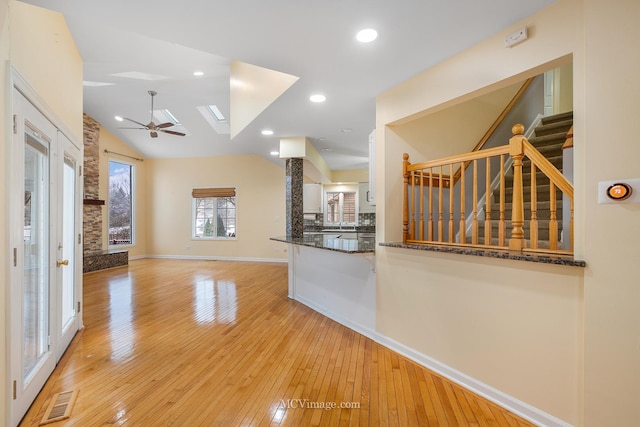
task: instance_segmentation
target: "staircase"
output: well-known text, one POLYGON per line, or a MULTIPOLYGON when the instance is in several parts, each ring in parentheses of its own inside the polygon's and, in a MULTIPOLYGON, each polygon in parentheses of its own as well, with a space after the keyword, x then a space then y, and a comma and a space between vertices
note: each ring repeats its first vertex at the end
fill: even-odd
MULTIPOLYGON (((529 138, 530 143, 554 165, 562 173, 563 159, 562 146, 566 140, 566 136, 573 123, 573 111, 542 118, 541 124, 535 128, 533 137, 529 138)), ((549 246, 550 186, 549 179, 537 169, 536 178, 536 183, 538 230, 539 247, 544 248, 549 246)), ((523 162, 524 210, 525 223, 523 228, 526 240, 529 240, 529 221, 531 217, 531 161, 525 157, 523 162)), ((507 239, 510 234, 511 227, 513 171, 511 168, 505 175, 505 212, 507 239)), ((499 187, 493 193, 490 199, 497 202, 491 202, 492 236, 492 243, 497 244, 498 239, 499 195, 499 187)), ((559 237, 562 230, 562 192, 556 189, 558 232, 559 237)), ((480 242, 484 242, 484 227, 479 227, 480 242)))

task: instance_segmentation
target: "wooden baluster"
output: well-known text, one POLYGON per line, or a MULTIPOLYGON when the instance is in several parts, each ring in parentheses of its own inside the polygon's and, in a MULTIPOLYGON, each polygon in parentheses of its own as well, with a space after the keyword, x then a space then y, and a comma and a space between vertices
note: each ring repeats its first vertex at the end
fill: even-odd
POLYGON ((477 173, 477 160, 473 160, 473 180, 472 189, 473 193, 472 202, 473 206, 472 229, 472 244, 477 245, 478 243, 478 212, 477 207, 478 203, 477 190, 477 182, 478 178, 477 173))
POLYGON ((454 243, 454 230, 455 226, 454 219, 454 186, 452 181, 453 173, 453 164, 450 164, 449 167, 449 200, 449 225, 448 229, 449 235, 448 239, 449 243, 454 243))
POLYGON ((411 215, 410 222, 410 239, 413 240, 415 239, 415 232, 416 226, 415 213, 416 209, 415 205, 416 201, 415 186, 415 171, 411 171, 411 198, 410 217, 411 215))
POLYGON ((484 245, 491 245, 492 228, 491 215, 491 202, 492 204, 491 195, 491 174, 490 159, 488 156, 486 159, 486 171, 485 206, 485 210, 484 233, 484 245))
POLYGON ((404 183, 403 187, 403 243, 407 243, 409 233, 408 220, 408 213, 409 201, 408 194, 409 176, 408 172, 409 160, 408 162, 409 156, 406 152, 403 155, 403 179, 404 183))
POLYGON ((424 241, 424 179, 423 170, 420 170, 419 175, 420 182, 419 189, 420 193, 419 204, 420 204, 419 209, 419 240, 424 241))
POLYGON ((537 185, 536 168, 535 164, 531 161, 531 208, 530 231, 530 247, 534 249, 538 248, 538 230, 537 207, 537 185))
POLYGON ((443 168, 442 164, 439 168, 439 207, 438 230, 438 242, 444 242, 444 229, 443 206, 443 168))
POLYGON ((569 233, 570 245, 569 243, 571 253, 573 253, 574 249, 574 204, 573 199, 570 199, 570 212, 569 229, 569 233))
POLYGON ((433 210, 433 168, 430 168, 429 173, 429 207, 428 230, 428 241, 434 241, 433 231, 434 233, 433 210))
POLYGON ((505 246, 506 229, 505 214, 505 178, 504 159, 504 155, 500 155, 500 189, 499 212, 498 235, 498 246, 505 246))
POLYGON ((554 182, 550 181, 550 209, 549 232, 549 250, 557 250, 558 236, 557 210, 556 201, 556 188, 554 182))
POLYGON ((524 223, 523 212, 523 191, 522 172, 524 152, 523 154, 524 126, 520 124, 516 124, 512 128, 513 137, 509 140, 510 150, 510 154, 513 159, 513 183, 512 206, 512 214, 511 218, 512 228, 509 243, 509 249, 514 250, 520 250, 524 248, 525 244, 523 227, 524 223))
POLYGON ((465 197, 465 164, 464 161, 461 165, 460 186, 460 232, 459 230, 460 238, 459 243, 466 244, 466 223, 465 206, 466 202, 465 197))

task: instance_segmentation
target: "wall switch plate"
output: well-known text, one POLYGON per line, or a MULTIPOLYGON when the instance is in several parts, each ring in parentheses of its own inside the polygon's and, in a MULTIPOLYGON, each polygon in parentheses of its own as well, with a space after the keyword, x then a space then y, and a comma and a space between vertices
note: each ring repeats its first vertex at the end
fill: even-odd
POLYGON ((510 34, 505 37, 505 47, 511 47, 526 40, 528 37, 527 31, 527 27, 522 27, 522 28, 510 34))
POLYGON ((607 181, 602 181, 598 183, 598 204, 617 204, 640 203, 640 178, 634 179, 622 179, 607 181), (628 186, 631 192, 625 199, 616 199, 616 193, 609 197, 608 193, 618 191, 624 188, 624 186, 628 186))

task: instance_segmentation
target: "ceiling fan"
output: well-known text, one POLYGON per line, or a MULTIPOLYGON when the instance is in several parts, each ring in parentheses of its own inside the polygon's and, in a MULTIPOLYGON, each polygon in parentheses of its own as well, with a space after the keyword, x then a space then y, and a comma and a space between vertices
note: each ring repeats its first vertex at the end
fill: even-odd
POLYGON ((181 136, 185 136, 185 133, 169 130, 165 129, 167 128, 176 125, 171 122, 167 122, 159 124, 155 124, 153 120, 153 110, 154 112, 153 104, 155 95, 157 95, 157 92, 150 90, 148 92, 151 97, 151 115, 149 124, 144 124, 135 120, 130 119, 125 117, 124 119, 137 124, 142 127, 133 127, 129 128, 125 127, 119 129, 130 129, 149 130, 151 138, 158 138, 158 132, 162 132, 173 135, 181 136))

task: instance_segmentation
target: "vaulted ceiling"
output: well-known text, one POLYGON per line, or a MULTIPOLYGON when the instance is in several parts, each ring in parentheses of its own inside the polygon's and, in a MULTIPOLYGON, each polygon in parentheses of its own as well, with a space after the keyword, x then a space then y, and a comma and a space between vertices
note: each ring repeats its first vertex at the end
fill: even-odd
MULTIPOLYGON (((147 157, 194 157, 253 153, 278 163, 283 161, 269 153, 278 150, 280 138, 306 136, 332 169, 362 169, 368 166, 368 135, 375 127, 375 97, 385 91, 544 7, 554 0, 529 0, 525 2, 502 0, 402 0, 395 2, 384 0, 239 0, 235 1, 189 0, 170 2, 163 0, 64 0, 29 0, 24 2, 63 12, 84 62, 84 110, 116 136, 147 157), (135 123, 114 121, 114 116, 126 117, 147 124, 150 119, 150 90, 156 91, 154 110, 168 109, 181 124, 170 128, 186 133, 184 137, 162 133, 151 139, 148 132, 120 127, 137 127, 135 123), (233 79, 232 64, 254 66, 258 77, 245 80, 233 79), (378 38, 370 43, 357 42, 356 33, 363 28, 375 28, 378 38), (207 105, 216 105, 227 121, 218 122, 205 111, 207 105), (308 98, 314 94, 325 94, 326 102, 313 103, 308 98), (242 97, 231 96, 234 90, 246 91, 242 97), (261 130, 273 130, 273 135, 262 135, 261 130)), ((154 123, 165 121, 159 116, 154 123)))

